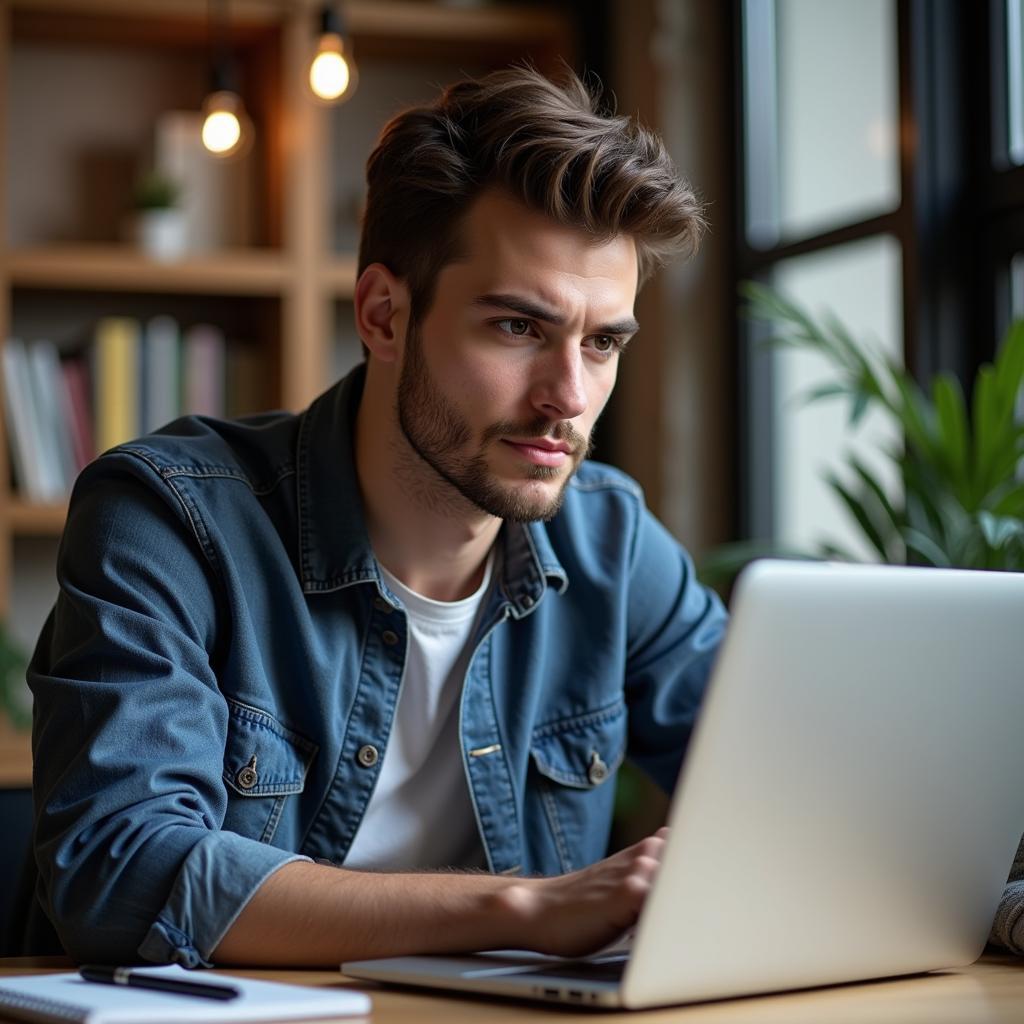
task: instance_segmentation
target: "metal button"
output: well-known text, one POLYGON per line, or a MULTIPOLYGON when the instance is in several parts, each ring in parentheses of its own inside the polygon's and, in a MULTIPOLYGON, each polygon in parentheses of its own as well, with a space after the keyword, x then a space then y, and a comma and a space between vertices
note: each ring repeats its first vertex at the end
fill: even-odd
POLYGON ((254 754, 248 763, 237 772, 236 777, 236 783, 241 790, 251 790, 258 784, 259 778, 256 770, 257 758, 254 754))
POLYGON ((527 609, 531 608, 534 604, 534 599, 528 595, 523 597, 521 603, 524 608, 527 609))
POLYGON ((385 644, 389 646, 395 646, 399 641, 399 637, 393 630, 385 630, 382 634, 382 639, 385 644))
POLYGON ((394 611, 393 606, 384 598, 378 595, 373 602, 375 609, 383 613, 388 614, 394 611))
POLYGON ((597 785, 604 781, 608 776, 609 772, 607 765, 596 751, 592 751, 588 773, 588 779, 593 785, 597 785))
POLYGON ((364 767, 369 768, 374 766, 377 762, 379 758, 379 752, 375 746, 367 744, 360 748, 357 754, 357 761, 364 767))

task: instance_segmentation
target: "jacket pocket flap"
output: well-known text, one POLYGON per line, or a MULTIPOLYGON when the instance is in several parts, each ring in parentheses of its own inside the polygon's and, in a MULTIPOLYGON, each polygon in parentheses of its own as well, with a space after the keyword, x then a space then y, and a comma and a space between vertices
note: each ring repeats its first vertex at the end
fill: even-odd
POLYGON ((601 784, 615 772, 624 759, 626 743, 626 714, 624 704, 620 702, 607 708, 583 715, 546 724, 535 729, 531 742, 531 755, 538 771, 551 780, 573 788, 591 789, 601 784))
POLYGON ((251 706, 229 699, 229 719, 224 764, 223 780, 239 795, 250 797, 276 796, 301 792, 310 763, 318 748, 315 744, 283 726, 269 714, 251 706))

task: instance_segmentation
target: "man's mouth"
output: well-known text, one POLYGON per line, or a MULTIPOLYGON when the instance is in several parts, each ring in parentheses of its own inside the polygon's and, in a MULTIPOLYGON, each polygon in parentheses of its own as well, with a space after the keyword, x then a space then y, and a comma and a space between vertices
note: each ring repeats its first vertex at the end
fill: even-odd
POLYGON ((502 442, 514 450, 523 457, 534 464, 549 467, 559 467, 572 460, 575 451, 568 442, 549 438, 534 438, 522 440, 503 438, 502 442))

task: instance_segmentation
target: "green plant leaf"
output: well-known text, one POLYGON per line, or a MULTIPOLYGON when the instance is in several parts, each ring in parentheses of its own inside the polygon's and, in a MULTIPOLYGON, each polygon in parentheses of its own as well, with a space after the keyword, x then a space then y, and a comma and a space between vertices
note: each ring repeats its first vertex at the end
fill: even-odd
POLYGON ((986 542, 992 548, 997 550, 1003 547, 1010 541, 1024 539, 1024 522, 1016 518, 1005 516, 997 516, 983 510, 978 515, 978 520, 986 542))
POLYGON ((947 568, 951 567, 951 562, 946 553, 930 536, 911 527, 905 527, 902 532, 903 538, 908 548, 912 549, 927 559, 932 566, 947 568))
POLYGON ((998 390, 1003 404, 1015 407, 1024 381, 1024 319, 1020 319, 1011 324, 996 358, 994 366, 998 390))
POLYGON ((875 521, 872 512, 862 500, 856 496, 833 474, 829 474, 826 479, 829 484, 859 525, 865 536, 884 561, 889 559, 889 555, 885 538, 875 521))
POLYGON ((853 454, 847 457, 847 463, 856 474, 865 487, 873 494, 874 498, 885 517, 885 525, 879 524, 879 529, 890 535, 898 535, 900 529, 905 523, 905 517, 897 511, 884 488, 863 462, 858 459, 853 454))
POLYGON ((937 421, 942 444, 940 448, 949 471, 953 487, 965 502, 969 501, 970 482, 968 475, 968 428, 966 408, 962 391, 956 377, 943 373, 936 376, 932 383, 932 393, 937 415, 937 421))
POLYGON ((803 406, 809 405, 822 400, 849 394, 849 389, 846 384, 836 383, 823 383, 800 393, 797 397, 799 404, 803 406))

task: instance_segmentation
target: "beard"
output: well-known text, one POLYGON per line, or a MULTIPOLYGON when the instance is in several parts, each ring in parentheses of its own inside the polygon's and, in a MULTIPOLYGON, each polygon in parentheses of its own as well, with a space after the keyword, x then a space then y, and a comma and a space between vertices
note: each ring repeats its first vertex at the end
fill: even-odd
POLYGON ((590 454, 591 441, 565 421, 554 421, 542 416, 526 423, 501 421, 488 426, 482 433, 474 451, 466 453, 473 443, 473 432, 463 415, 436 385, 425 362, 418 324, 410 322, 397 395, 398 424, 409 446, 439 477, 475 507, 489 515, 513 522, 527 522, 551 519, 561 507, 567 485, 581 462, 590 454), (525 476, 528 481, 550 481, 564 474, 564 480, 555 495, 531 499, 521 486, 502 484, 488 464, 486 455, 488 447, 503 438, 527 442, 540 437, 551 438, 569 444, 571 465, 568 469, 533 465, 527 467, 525 476))

